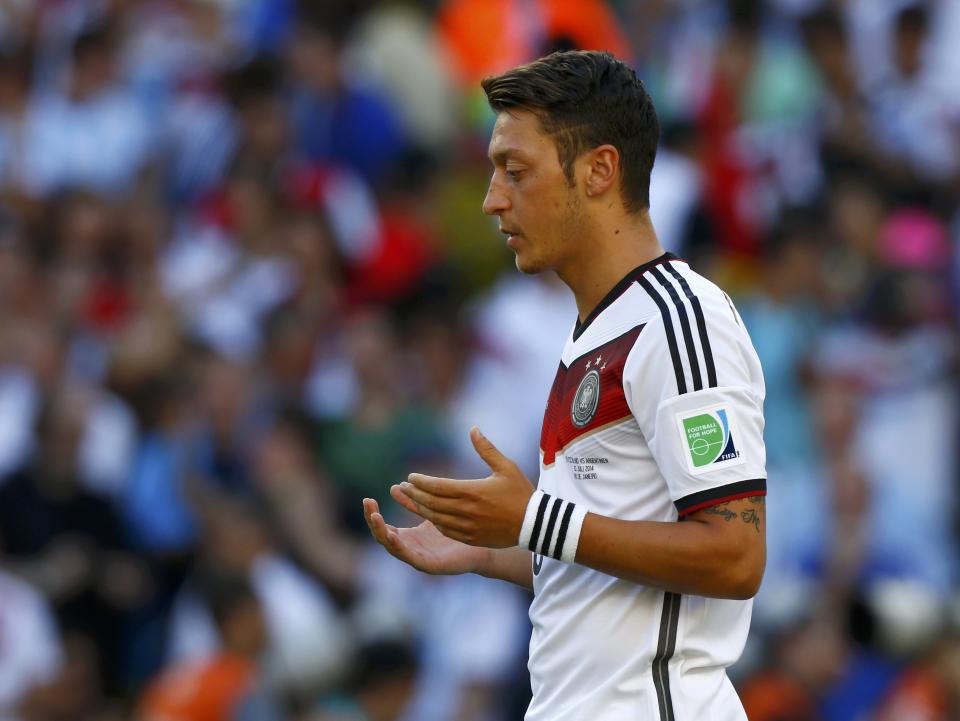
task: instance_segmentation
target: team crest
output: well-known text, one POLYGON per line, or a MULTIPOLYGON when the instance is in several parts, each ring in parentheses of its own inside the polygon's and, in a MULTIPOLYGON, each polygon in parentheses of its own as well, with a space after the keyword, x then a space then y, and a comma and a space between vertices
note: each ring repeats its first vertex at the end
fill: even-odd
POLYGON ((571 419, 574 426, 580 428, 586 426, 593 419, 599 403, 600 391, 600 373, 596 370, 591 370, 581 380, 574 397, 571 410, 571 419))

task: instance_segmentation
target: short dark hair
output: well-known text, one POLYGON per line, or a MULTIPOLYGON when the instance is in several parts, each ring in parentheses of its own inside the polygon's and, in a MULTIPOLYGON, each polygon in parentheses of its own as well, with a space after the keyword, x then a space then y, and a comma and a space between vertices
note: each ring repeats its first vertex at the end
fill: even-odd
POLYGON ((497 113, 524 110, 536 113, 545 131, 553 137, 557 147, 559 160, 568 180, 573 183, 573 162, 584 151, 606 144, 614 145, 620 153, 623 178, 621 191, 625 206, 629 212, 638 212, 649 207, 649 185, 659 137, 659 125, 652 100, 634 70, 608 53, 592 51, 567 51, 554 53, 496 76, 483 79, 482 84, 491 108, 497 113))
POLYGON ((192 579, 196 591, 201 599, 206 603, 217 626, 223 630, 234 612, 242 607, 250 605, 259 605, 260 601, 250 581, 243 575, 205 564, 199 568, 196 576, 192 579))
POLYGON ((930 22, 930 11, 927 5, 921 2, 905 6, 896 16, 895 25, 897 32, 904 33, 908 33, 925 34, 928 30, 930 22))

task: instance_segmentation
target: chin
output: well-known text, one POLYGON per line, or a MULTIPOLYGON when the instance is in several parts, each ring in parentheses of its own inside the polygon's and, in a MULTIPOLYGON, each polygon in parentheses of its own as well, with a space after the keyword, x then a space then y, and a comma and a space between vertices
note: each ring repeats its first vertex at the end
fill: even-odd
POLYGON ((547 270, 547 266, 539 259, 534 259, 517 254, 515 260, 516 269, 520 272, 529 275, 535 275, 547 270))

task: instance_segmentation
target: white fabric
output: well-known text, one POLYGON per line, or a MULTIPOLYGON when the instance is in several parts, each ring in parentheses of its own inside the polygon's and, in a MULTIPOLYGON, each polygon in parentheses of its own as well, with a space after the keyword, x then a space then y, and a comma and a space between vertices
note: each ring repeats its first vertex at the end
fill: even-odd
POLYGON ((262 318, 291 295, 294 287, 296 271, 287 260, 277 257, 259 257, 246 254, 218 229, 211 227, 187 228, 167 251, 162 264, 162 277, 167 294, 176 301, 187 323, 195 333, 224 355, 237 360, 247 360, 260 350, 262 318))
POLYGON ((290 561, 278 555, 266 554, 256 561, 251 571, 251 581, 263 608, 271 640, 266 666, 267 676, 281 688, 301 691, 330 682, 337 677, 349 653, 348 636, 332 600, 324 588, 300 570, 290 561))
POLYGON ((118 499, 126 490, 127 481, 130 476, 138 440, 138 428, 136 419, 130 407, 118 397, 103 392, 88 413, 78 451, 78 470, 85 485, 92 491, 118 499))
POLYGON ((678 252, 684 241, 684 233, 694 211, 703 194, 703 179, 701 170, 693 160, 679 153, 663 148, 657 152, 656 162, 651 174, 650 191, 650 217, 661 243, 667 250, 678 252))
MULTIPOLYGON (((637 273, 669 311, 686 392, 682 392, 668 345, 666 321, 650 293, 637 282, 630 283, 577 337, 568 339, 545 419, 539 489, 606 516, 627 520, 677 521, 680 510, 724 501, 727 492, 742 491, 744 483, 765 488, 765 452, 762 438, 764 385, 758 359, 741 321, 724 292, 677 260, 664 260, 637 273), (695 467, 689 447, 700 440, 689 434, 682 421, 703 412, 716 419, 721 409, 727 417, 726 447, 710 452, 709 461, 695 467), (694 306, 674 273, 681 276, 700 305, 715 370, 715 387, 709 387, 708 357, 700 337, 694 306), (600 373, 594 428, 590 413, 592 396, 580 393, 591 370, 600 373), (671 285, 686 314, 693 344, 689 354, 677 303, 661 282, 671 285), (703 388, 697 390, 690 355, 694 356, 703 388), (731 438, 737 452, 725 455, 731 438)), ((665 683, 676 720, 744 721, 745 714, 725 671, 741 654, 749 628, 752 602, 670 594, 582 567, 534 555, 534 599, 529 613, 533 624, 529 662, 533 694, 526 721, 660 719, 665 683), (652 668, 659 649, 664 659, 658 667, 661 692, 659 696, 652 668), (672 638, 672 654, 665 653, 663 640, 672 638)), ((708 446, 717 439, 704 433, 708 446)))
POLYGON ((14 472, 27 462, 35 447, 34 426, 40 403, 40 391, 32 375, 25 369, 13 366, 0 369, 0 481, 5 480, 8 475, 14 472))
POLYGON ((28 585, 15 577, 0 570, 0 628, 2 635, 0 646, 0 721, 11 721, 16 718, 14 710, 25 694, 38 685, 51 682, 60 670, 63 662, 61 649, 53 614, 46 601, 28 585))
POLYGON ((541 490, 537 489, 530 498, 527 505, 519 536, 517 545, 522 548, 528 548, 533 531, 538 508, 545 495, 541 490))
POLYGON ((83 102, 73 102, 57 94, 43 96, 33 101, 28 111, 22 157, 21 184, 26 193, 36 196, 45 196, 63 187, 80 186, 109 194, 121 194, 133 188, 137 174, 148 162, 152 141, 148 120, 134 97, 115 87, 83 102))

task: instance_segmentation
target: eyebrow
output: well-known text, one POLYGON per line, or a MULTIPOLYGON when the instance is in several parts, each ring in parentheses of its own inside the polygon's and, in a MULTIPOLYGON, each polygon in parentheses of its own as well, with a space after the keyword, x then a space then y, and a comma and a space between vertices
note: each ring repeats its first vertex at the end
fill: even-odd
POLYGON ((508 160, 513 156, 523 158, 525 154, 521 149, 508 147, 498 150, 493 153, 489 153, 488 156, 491 162, 498 163, 506 162, 508 160))

